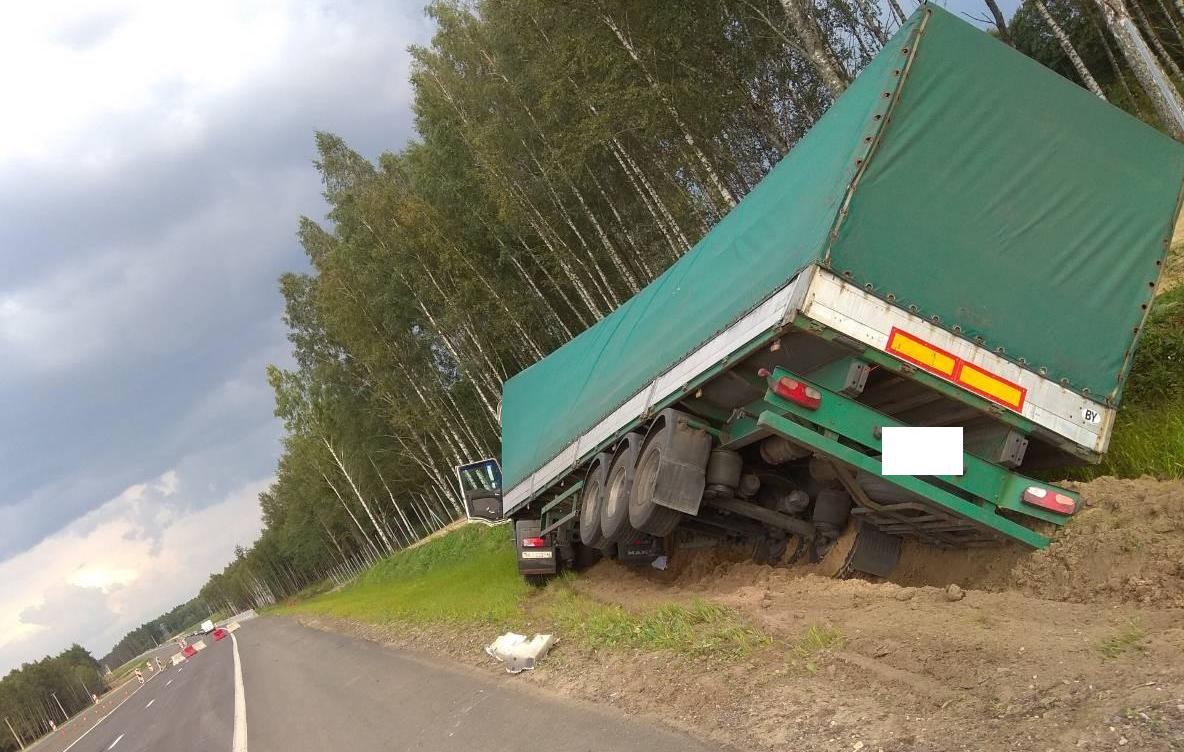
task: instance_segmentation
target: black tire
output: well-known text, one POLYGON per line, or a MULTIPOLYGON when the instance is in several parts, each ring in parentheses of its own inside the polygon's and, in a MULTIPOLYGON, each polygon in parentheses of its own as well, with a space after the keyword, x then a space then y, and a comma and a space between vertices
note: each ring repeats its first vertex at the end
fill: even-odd
POLYGON ((814 522, 828 524, 841 531, 845 526, 849 517, 852 504, 850 496, 844 491, 836 489, 823 489, 818 494, 815 500, 812 518, 814 522))
POLYGON ((595 549, 602 548, 607 542, 601 530, 601 510, 610 456, 605 452, 595 458, 587 473, 581 493, 581 503, 579 521, 579 538, 584 546, 595 549))
POLYGON ((664 537, 672 533, 684 516, 681 512, 657 505, 653 500, 662 451, 665 444, 665 432, 669 429, 664 425, 650 435, 642 448, 636 466, 634 480, 629 500, 629 517, 631 525, 638 530, 657 537, 664 537))
POLYGON ((618 445, 613 455, 613 459, 608 471, 603 503, 601 509, 601 532, 608 541, 620 543, 626 542, 637 536, 637 530, 630 524, 629 511, 629 502, 638 452, 642 438, 640 434, 628 434, 618 445))

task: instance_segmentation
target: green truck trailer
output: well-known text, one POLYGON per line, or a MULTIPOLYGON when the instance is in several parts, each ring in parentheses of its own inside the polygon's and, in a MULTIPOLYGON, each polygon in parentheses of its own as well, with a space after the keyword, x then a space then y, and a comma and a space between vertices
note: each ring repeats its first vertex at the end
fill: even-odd
POLYGON ((707 235, 647 287, 586 331, 505 383, 501 409, 502 457, 457 468, 472 519, 512 520, 520 572, 541 576, 600 554, 646 562, 682 541, 749 541, 758 561, 807 562, 835 576, 857 571, 883 576, 893 568, 904 536, 946 548, 1013 540, 1037 548, 1047 545, 1048 524, 1063 525, 1079 507, 1075 493, 1028 476, 1037 469, 1097 461, 1105 454, 1140 330, 1156 291, 1177 214, 1184 175, 1184 147, 950 14, 929 4, 919 9, 793 150, 707 235), (946 474, 885 475, 886 439, 904 428, 961 428, 960 469, 946 474))

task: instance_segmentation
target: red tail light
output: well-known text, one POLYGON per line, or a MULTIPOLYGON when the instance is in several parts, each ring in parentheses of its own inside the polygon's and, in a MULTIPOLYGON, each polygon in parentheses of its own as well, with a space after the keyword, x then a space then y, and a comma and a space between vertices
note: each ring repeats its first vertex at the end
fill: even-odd
POLYGON ((546 540, 542 537, 531 537, 522 539, 522 546, 526 548, 535 548, 546 547, 546 540))
POLYGON ((813 410, 819 408, 821 401, 821 393, 817 390, 802 383, 787 377, 780 377, 773 387, 774 393, 787 400, 805 408, 813 410))
POLYGON ((1022 496, 1022 501, 1027 504, 1065 515, 1075 514, 1077 503, 1072 497, 1050 490, 1034 486, 1026 488, 1022 496))

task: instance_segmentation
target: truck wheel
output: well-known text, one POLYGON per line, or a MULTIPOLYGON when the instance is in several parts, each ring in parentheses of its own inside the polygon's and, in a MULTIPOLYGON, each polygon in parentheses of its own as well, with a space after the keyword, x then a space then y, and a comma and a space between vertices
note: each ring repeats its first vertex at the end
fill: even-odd
POLYGON ((670 429, 665 425, 652 435, 641 450, 641 456, 638 462, 629 501, 629 518, 631 525, 641 531, 657 537, 663 537, 669 535, 681 521, 683 514, 677 511, 657 505, 653 500, 661 461, 662 449, 665 445, 665 433, 670 429))
POLYGON ((581 494, 581 504, 579 520, 579 530, 580 540, 584 546, 595 549, 602 548, 607 542, 601 530, 601 512, 608 468, 612 457, 606 453, 601 453, 593 461, 586 476, 581 494))
POLYGON ((641 434, 631 433, 623 438, 614 453, 612 463, 609 467, 601 513, 601 531, 607 540, 622 543, 636 537, 638 531, 630 524, 629 509, 629 500, 633 484, 637 457, 642 439, 641 434))

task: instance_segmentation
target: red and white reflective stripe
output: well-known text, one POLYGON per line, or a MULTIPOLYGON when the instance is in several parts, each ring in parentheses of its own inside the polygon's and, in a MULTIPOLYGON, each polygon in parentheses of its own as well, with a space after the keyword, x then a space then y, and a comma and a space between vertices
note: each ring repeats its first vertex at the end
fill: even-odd
POLYGON ((546 547, 546 540, 542 537, 530 537, 522 539, 522 546, 528 548, 533 548, 546 547))
POLYGON ((1070 496, 1040 487, 1033 486, 1026 488, 1022 495, 1022 501, 1027 504, 1065 515, 1071 515, 1075 513, 1078 503, 1070 496))
POLYGON ((889 335, 887 349, 889 353, 972 392, 1018 412, 1022 412, 1027 392, 1025 388, 982 367, 957 356, 897 327, 893 327, 889 335))

